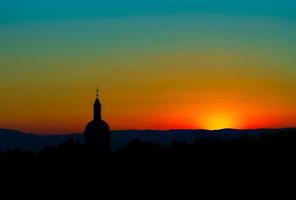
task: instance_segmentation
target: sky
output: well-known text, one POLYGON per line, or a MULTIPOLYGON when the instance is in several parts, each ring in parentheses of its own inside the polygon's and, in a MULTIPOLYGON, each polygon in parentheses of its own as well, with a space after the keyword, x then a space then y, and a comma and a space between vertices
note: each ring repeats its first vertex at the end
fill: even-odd
POLYGON ((109 123, 112 130, 135 129, 180 129, 265 128, 296 127, 296 4, 294 0, 132 0, 0 0, 0 127, 9 128, 40 134, 53 134, 82 132, 86 124, 92 117, 92 105, 94 101, 96 86, 100 88, 100 99, 103 105, 103 118, 109 123))

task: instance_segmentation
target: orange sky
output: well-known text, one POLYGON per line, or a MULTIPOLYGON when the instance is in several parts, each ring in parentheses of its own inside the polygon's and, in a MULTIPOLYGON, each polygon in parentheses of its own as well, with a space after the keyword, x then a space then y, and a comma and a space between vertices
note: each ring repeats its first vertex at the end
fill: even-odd
POLYGON ((103 116, 113 130, 126 129, 179 129, 261 128, 296 127, 296 67, 296 39, 296 22, 294 18, 288 19, 283 17, 251 14, 207 13, 183 13, 153 14, 137 15, 74 18, 70 20, 56 19, 23 20, 4 23, 0 19, 0 127, 17 129, 40 134, 52 134, 82 132, 86 124, 92 117, 92 106, 95 96, 96 85, 101 91, 100 96, 103 106, 103 116))

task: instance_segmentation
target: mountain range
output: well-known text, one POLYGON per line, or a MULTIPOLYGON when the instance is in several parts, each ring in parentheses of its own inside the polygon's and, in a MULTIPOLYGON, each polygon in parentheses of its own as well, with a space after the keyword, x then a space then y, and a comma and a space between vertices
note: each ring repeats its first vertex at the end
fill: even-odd
MULTIPOLYGON (((165 147, 170 145, 173 141, 182 142, 187 142, 191 143, 199 139, 208 138, 212 138, 224 140, 233 140, 238 139, 242 137, 259 137, 265 134, 272 134, 290 131, 295 129, 266 129, 246 130, 226 129, 221 130, 216 130, 212 131, 206 130, 169 130, 165 131, 155 130, 133 130, 117 131, 113 131, 111 137, 112 149, 115 150, 121 149, 128 145, 131 141, 136 140, 140 140, 148 142, 157 143, 161 146, 165 147)), ((30 133, 27 133, 16 130, 6 129, 0 129, 0 151, 4 151, 17 148, 24 150, 33 151, 39 151, 46 147, 52 147, 56 146, 61 143, 66 142, 71 139, 76 142, 83 143, 84 139, 83 135, 81 133, 60 135, 43 136, 30 133)))

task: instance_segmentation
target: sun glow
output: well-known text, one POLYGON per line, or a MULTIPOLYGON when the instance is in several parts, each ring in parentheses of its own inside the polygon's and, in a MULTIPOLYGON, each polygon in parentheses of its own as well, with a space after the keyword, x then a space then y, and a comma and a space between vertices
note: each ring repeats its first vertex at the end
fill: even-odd
POLYGON ((232 115, 227 113, 215 113, 205 117, 205 119, 203 121, 203 128, 210 130, 216 130, 228 128, 239 128, 239 125, 236 119, 237 119, 236 117, 232 115))

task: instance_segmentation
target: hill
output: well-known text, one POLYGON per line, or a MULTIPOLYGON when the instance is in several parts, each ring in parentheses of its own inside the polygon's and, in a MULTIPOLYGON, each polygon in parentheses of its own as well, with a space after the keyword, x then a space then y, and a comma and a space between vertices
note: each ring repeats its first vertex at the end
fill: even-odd
MULTIPOLYGON (((210 131, 206 130, 170 130, 166 131, 152 130, 137 130, 115 131, 112 132, 111 143, 112 141, 112 149, 115 150, 121 149, 127 146, 131 141, 135 140, 139 140, 153 143, 157 143, 161 146, 166 147, 170 145, 173 141, 182 142, 187 142, 191 143, 199 139, 210 138, 225 140, 233 140, 245 137, 250 137, 254 138, 259 137, 263 135, 270 134, 283 133, 287 132, 296 131, 296 129, 268 129, 246 130, 225 129, 223 130, 210 131)), ((0 129, 0 151, 4 151, 12 149, 17 148, 24 150, 35 151, 39 151, 46 147, 53 147, 58 145, 71 139, 79 143, 83 143, 84 139, 82 134, 73 134, 59 135, 45 136, 35 135, 31 133, 27 133, 16 130, 6 129, 0 129)))

